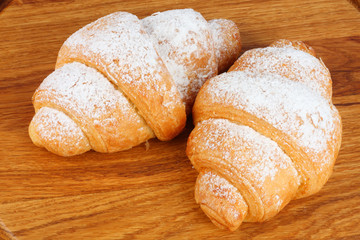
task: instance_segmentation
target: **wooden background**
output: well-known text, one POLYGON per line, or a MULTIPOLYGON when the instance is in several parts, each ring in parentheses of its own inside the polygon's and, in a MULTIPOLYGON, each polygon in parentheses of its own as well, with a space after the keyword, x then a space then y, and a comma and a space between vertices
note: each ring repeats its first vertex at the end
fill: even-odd
MULTIPOLYGON (((360 239, 360 18, 358 1, 335 0, 314 1, 310 0, 298 1, 289 0, 281 1, 225 1, 179 0, 135 1, 95 0, 91 1, 69 0, 20 0, 12 2, 0 12, 0 238, 9 239, 194 239, 360 239), (44 78, 53 71, 58 50, 65 39, 72 33, 84 25, 100 17, 115 11, 128 11, 142 18, 156 11, 189 7, 199 11, 207 18, 229 18, 237 23, 241 31, 244 49, 264 46, 279 38, 304 40, 314 48, 328 66, 333 76, 333 99, 343 118, 343 143, 332 177, 322 190, 314 196, 292 202, 277 216, 265 223, 244 223, 239 230, 233 233, 217 229, 201 211, 193 198, 194 184, 197 174, 185 155, 186 139, 192 128, 190 121, 184 132, 171 142, 150 141, 150 149, 145 152, 145 146, 141 145, 130 150, 113 154, 101 154, 93 152, 70 158, 62 158, 34 146, 27 133, 27 127, 34 113, 31 101, 32 94, 44 78)), ((5 7, 4 1, 0 6, 5 7)))

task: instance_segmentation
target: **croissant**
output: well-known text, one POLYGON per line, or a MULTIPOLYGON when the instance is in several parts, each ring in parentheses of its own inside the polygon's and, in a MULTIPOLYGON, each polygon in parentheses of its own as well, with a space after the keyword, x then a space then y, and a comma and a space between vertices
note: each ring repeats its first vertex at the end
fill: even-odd
POLYGON ((196 95, 204 81, 231 66, 238 57, 241 49, 240 34, 236 24, 230 20, 218 19, 207 22, 201 14, 191 9, 172 10, 154 14, 141 20, 134 15, 126 12, 116 12, 101 18, 77 31, 67 39, 59 51, 55 71, 46 78, 35 92, 32 99, 36 114, 29 125, 29 134, 34 144, 62 156, 70 156, 83 153, 91 149, 100 152, 114 152, 128 149, 154 137, 164 141, 172 139, 181 132, 186 122, 186 113, 190 111, 196 95))
POLYGON ((342 127, 340 115, 331 101, 332 82, 329 71, 321 60, 315 57, 315 50, 300 41, 278 40, 268 47, 250 50, 244 53, 227 72, 208 80, 199 91, 193 109, 193 118, 195 126, 189 137, 186 152, 194 167, 199 172, 195 188, 195 201, 216 226, 234 231, 244 222, 262 222, 274 216, 292 200, 305 197, 318 192, 330 177, 340 147, 342 127))

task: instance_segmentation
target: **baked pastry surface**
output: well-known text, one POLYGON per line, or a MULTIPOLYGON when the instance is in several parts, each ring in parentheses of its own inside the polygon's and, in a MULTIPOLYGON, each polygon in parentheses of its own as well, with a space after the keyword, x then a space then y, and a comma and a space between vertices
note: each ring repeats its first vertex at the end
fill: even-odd
POLYGON ((36 113, 29 126, 30 137, 37 146, 41 146, 58 155, 69 156, 83 153, 91 149, 100 152, 114 152, 128 149, 154 137, 164 141, 172 139, 182 131, 186 122, 186 112, 190 112, 197 92, 204 82, 218 73, 218 65, 222 69, 228 68, 239 55, 241 47, 239 31, 234 23, 228 20, 219 19, 214 23, 208 23, 201 14, 191 9, 182 9, 156 13, 141 20, 134 15, 126 12, 117 12, 96 20, 77 31, 65 41, 59 52, 55 71, 48 76, 33 95, 33 103, 36 113), (215 44, 214 35, 218 39, 215 44))
POLYGON ((193 116, 195 127, 188 139, 187 154, 192 163, 199 173, 195 189, 195 200, 216 225, 233 230, 237 229, 242 221, 265 221, 278 213, 290 200, 305 197, 318 192, 330 177, 341 143, 341 117, 331 101, 331 78, 328 70, 320 59, 316 59, 314 50, 300 41, 278 40, 269 47, 251 50, 243 54, 227 72, 208 80, 201 89, 196 99, 193 110, 193 116))

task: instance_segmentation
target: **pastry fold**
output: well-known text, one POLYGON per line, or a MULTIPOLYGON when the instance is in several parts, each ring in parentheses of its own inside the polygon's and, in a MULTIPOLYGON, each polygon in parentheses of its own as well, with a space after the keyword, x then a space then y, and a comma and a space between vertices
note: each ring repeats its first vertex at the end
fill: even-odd
POLYGON ((212 78, 203 85, 196 99, 193 110, 195 128, 189 136, 187 147, 187 155, 199 173, 195 189, 195 198, 213 222, 234 231, 243 221, 264 221, 277 214, 290 200, 305 197, 318 192, 330 177, 340 148, 342 127, 339 113, 331 101, 331 80, 329 72, 321 60, 317 59, 312 48, 299 41, 278 40, 269 47, 251 50, 243 54, 235 63, 228 72, 212 78), (234 202, 225 208, 237 209, 230 214, 224 210, 223 201, 234 202), (236 188, 225 194, 218 194, 227 191, 229 184, 236 188))
POLYGON ((62 156, 69 156, 83 153, 91 149, 100 152, 114 152, 128 149, 154 137, 164 141, 170 140, 179 134, 185 126, 187 113, 189 113, 197 93, 204 82, 218 73, 218 65, 223 70, 231 65, 239 55, 241 47, 239 31, 234 22, 218 18, 216 27, 204 19, 201 14, 191 9, 183 9, 156 13, 141 20, 134 15, 126 12, 117 12, 101 18, 77 31, 65 41, 59 52, 56 65, 56 70, 47 77, 33 95, 33 103, 36 113, 29 126, 29 134, 34 143, 62 156), (220 44, 215 44, 213 37, 216 36, 220 44))

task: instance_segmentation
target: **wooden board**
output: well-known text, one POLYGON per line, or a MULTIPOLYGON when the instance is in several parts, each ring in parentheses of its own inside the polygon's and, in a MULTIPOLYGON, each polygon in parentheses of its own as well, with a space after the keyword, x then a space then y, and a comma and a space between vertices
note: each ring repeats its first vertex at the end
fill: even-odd
POLYGON ((219 1, 204 1, 200 0, 170 1, 163 0, 141 1, 94 0, 90 1, 68 0, 57 1, 43 0, 21 0, 11 2, 0 14, 0 230, 0 239, 127 239, 137 238, 160 239, 348 239, 360 239, 360 15, 356 7, 357 1, 348 2, 344 0, 330 1, 295 1, 291 0, 277 1, 219 1), (175 8, 190 8, 201 12, 205 18, 228 18, 236 22, 241 30, 244 50, 255 47, 264 46, 279 38, 301 39, 312 45, 330 69, 333 77, 334 102, 343 117, 343 144, 332 177, 319 193, 305 199, 293 201, 277 216, 265 223, 244 223, 239 230, 233 233, 217 229, 202 212, 194 200, 193 191, 197 174, 185 155, 186 139, 192 128, 190 121, 182 134, 171 142, 150 141, 150 148, 147 152, 143 144, 130 150, 113 154, 103 154, 92 152, 69 158, 58 157, 33 145, 27 133, 27 127, 34 113, 31 101, 32 94, 46 76, 53 71, 58 50, 65 39, 72 33, 84 25, 100 17, 115 11, 129 11, 142 18, 154 12, 175 8))

